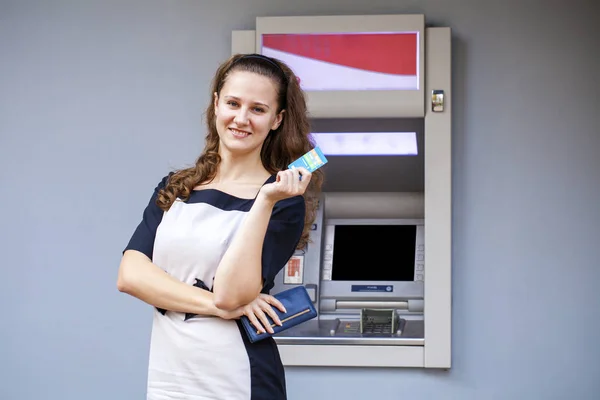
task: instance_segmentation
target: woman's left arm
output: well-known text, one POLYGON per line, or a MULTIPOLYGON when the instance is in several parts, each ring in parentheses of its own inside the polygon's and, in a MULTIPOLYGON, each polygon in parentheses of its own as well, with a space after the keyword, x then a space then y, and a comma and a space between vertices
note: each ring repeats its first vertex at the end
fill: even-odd
MULTIPOLYGON (((263 284, 263 251, 265 239, 275 204, 279 201, 303 195, 310 181, 311 174, 305 169, 301 168, 278 172, 276 181, 262 187, 252 207, 222 259, 216 272, 213 285, 214 301, 216 307, 223 310, 233 310, 253 302, 262 290, 263 284)), ((302 220, 293 221, 292 231, 301 233, 303 229, 303 217, 302 220)), ((297 244, 297 240, 292 245, 297 244)), ((293 253, 294 249, 289 249, 293 253)))

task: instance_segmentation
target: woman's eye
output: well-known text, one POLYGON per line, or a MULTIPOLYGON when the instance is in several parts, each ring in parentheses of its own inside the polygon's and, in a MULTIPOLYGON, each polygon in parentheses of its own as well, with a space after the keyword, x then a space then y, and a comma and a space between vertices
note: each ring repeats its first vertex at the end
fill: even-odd
POLYGON ((228 101, 227 104, 233 107, 236 107, 238 105, 237 102, 233 101, 228 101))
POLYGON ((264 112, 264 109, 259 107, 255 107, 254 111, 260 113, 264 112))

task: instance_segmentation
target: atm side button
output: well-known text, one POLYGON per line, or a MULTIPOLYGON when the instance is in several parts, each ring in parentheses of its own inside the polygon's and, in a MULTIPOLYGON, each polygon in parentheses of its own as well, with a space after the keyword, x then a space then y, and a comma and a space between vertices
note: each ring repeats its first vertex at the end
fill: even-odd
POLYGON ((310 299, 314 304, 316 301, 316 288, 312 287, 306 287, 307 292, 310 299))

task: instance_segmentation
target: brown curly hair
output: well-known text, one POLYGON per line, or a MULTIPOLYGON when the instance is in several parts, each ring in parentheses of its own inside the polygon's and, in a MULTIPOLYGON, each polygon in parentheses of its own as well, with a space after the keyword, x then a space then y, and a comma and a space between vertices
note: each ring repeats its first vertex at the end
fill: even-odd
MULTIPOLYGON (((194 187, 202 183, 208 183, 215 178, 221 160, 219 154, 219 137, 215 125, 214 93, 219 94, 228 76, 235 71, 249 71, 272 79, 278 87, 278 112, 285 109, 282 122, 277 130, 271 131, 263 144, 261 151, 261 158, 264 168, 272 175, 287 168, 289 164, 313 148, 315 144, 310 132, 310 125, 305 96, 299 84, 299 80, 290 68, 279 60, 256 54, 245 55, 236 54, 220 65, 212 81, 209 104, 206 111, 207 132, 204 149, 193 167, 176 171, 170 176, 166 186, 158 192, 157 205, 166 212, 178 197, 184 201, 188 199, 194 187)), ((315 218, 319 195, 324 177, 321 169, 312 173, 311 181, 304 195, 306 210, 303 232, 297 248, 302 250, 309 241, 309 230, 315 218)))

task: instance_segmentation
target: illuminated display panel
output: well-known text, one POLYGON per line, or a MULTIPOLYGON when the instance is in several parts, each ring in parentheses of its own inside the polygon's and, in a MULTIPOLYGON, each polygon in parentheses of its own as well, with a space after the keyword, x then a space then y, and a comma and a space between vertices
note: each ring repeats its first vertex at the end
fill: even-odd
POLYGON ((365 33, 297 34, 262 34, 262 54, 278 59, 289 65, 300 79, 302 88, 307 91, 384 90, 419 90, 419 32, 392 33, 388 32, 370 32, 365 33))
POLYGON ((349 156, 354 155, 358 156, 377 155, 381 156, 394 155, 418 155, 418 150, 416 132, 335 132, 333 133, 312 133, 313 138, 325 155, 349 156))
POLYGON ((306 94, 308 110, 312 118, 422 118, 425 114, 424 71, 425 23, 423 14, 406 15, 377 15, 257 17, 255 35, 255 52, 274 57, 286 62, 299 77, 300 83, 306 94))

